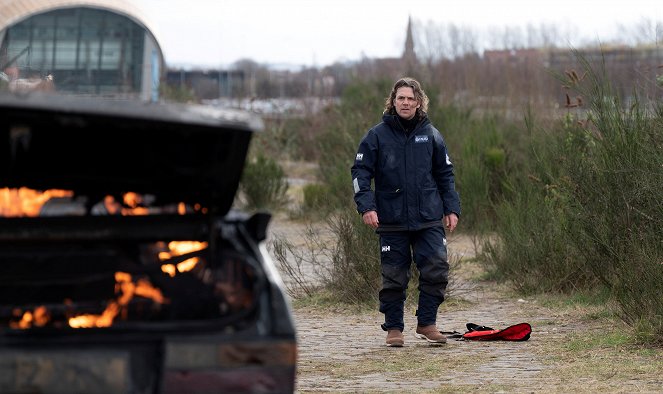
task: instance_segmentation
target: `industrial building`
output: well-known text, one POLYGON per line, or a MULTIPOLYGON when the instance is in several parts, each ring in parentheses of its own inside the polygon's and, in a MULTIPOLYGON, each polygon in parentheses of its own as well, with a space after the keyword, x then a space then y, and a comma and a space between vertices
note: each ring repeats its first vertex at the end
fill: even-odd
POLYGON ((11 91, 41 86, 59 93, 152 101, 158 101, 159 85, 165 69, 164 57, 151 24, 136 6, 127 1, 105 0, 74 1, 69 0, 0 0, 0 74, 11 91))

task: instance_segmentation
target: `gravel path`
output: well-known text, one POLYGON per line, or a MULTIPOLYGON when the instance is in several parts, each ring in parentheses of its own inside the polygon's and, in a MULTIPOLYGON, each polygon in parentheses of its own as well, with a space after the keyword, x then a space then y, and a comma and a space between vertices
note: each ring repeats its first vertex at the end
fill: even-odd
MULTIPOLYGON (((587 377, 588 385, 583 387, 583 382, 565 382, 564 376, 556 376, 555 363, 546 352, 552 343, 562 347, 569 336, 588 328, 564 316, 551 314, 550 310, 539 305, 535 301, 518 299, 505 288, 491 283, 472 280, 470 270, 478 264, 470 262, 475 253, 471 240, 468 236, 458 235, 449 238, 449 254, 463 257, 452 275, 456 292, 454 301, 445 303, 438 314, 438 328, 447 331, 465 331, 465 324, 469 322, 500 328, 522 322, 529 322, 533 328, 531 339, 525 342, 482 342, 450 340, 444 345, 433 346, 414 337, 412 332, 416 324, 413 307, 406 308, 405 346, 401 348, 386 347, 384 343, 386 335, 380 328, 384 316, 376 310, 348 310, 340 307, 336 310, 306 306, 293 308, 298 332, 298 368, 297 393, 325 392, 395 393, 408 392, 592 392, 594 387, 610 392, 663 392, 655 387, 663 387, 663 378, 647 376, 644 384, 641 377, 617 381, 597 382, 595 378, 587 377)), ((303 234, 303 225, 276 222, 273 227, 274 235, 287 237, 297 244, 297 234, 303 234)))
POLYGON ((406 319, 405 346, 401 348, 389 348, 384 345, 385 334, 379 327, 383 316, 378 312, 350 313, 344 310, 333 313, 305 308, 296 308, 295 313, 299 343, 299 372, 297 388, 299 392, 409 392, 431 390, 447 386, 463 386, 479 388, 487 385, 511 387, 517 386, 524 391, 538 391, 543 385, 536 377, 545 368, 540 357, 532 350, 551 332, 541 332, 537 321, 531 318, 523 303, 512 300, 495 298, 495 293, 478 288, 471 295, 473 301, 461 310, 441 311, 438 316, 438 327, 443 330, 464 332, 466 322, 472 322, 498 328, 526 321, 534 327, 532 338, 526 342, 478 342, 450 340, 446 345, 434 346, 415 338, 412 331, 416 324, 416 318, 412 309, 407 312, 406 319), (380 372, 381 361, 394 362, 405 353, 411 362, 412 374, 400 368, 391 370, 387 364, 380 372), (356 364, 360 362, 376 365, 363 374, 359 364, 355 374, 350 367, 345 372, 335 373, 333 366, 345 363, 356 364), (419 366, 431 360, 430 368, 441 368, 437 371, 419 371, 419 366))

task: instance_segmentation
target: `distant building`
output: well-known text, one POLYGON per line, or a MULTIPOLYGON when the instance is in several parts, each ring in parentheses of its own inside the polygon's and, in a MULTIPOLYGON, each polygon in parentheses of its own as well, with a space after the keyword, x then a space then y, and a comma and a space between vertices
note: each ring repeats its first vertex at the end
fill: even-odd
POLYGON ((504 50, 485 50, 483 54, 485 61, 489 64, 512 64, 535 63, 541 64, 544 59, 544 52, 538 49, 506 49, 504 50))
POLYGON ((55 91, 81 95, 98 95, 121 98, 137 98, 154 101, 158 99, 159 83, 165 67, 162 51, 148 20, 139 10, 128 1, 120 0, 88 0, 84 1, 62 0, 0 0, 0 71, 17 86, 19 81, 42 80, 51 79, 55 91))
POLYGON ((377 72, 395 78, 405 76, 412 76, 411 74, 417 70, 419 63, 414 47, 414 43, 412 25, 412 21, 410 17, 407 24, 404 48, 401 57, 365 59, 364 63, 369 62, 371 70, 369 72, 374 75, 377 72))
POLYGON ((204 100, 223 98, 235 97, 239 95, 244 87, 245 79, 244 71, 238 70, 199 70, 169 69, 166 73, 166 83, 170 86, 192 91, 197 98, 204 100))
POLYGON ((418 60, 414 48, 414 42, 412 29, 412 25, 411 16, 408 19, 408 24, 406 34, 405 48, 401 57, 401 61, 408 72, 414 68, 418 64, 418 60))

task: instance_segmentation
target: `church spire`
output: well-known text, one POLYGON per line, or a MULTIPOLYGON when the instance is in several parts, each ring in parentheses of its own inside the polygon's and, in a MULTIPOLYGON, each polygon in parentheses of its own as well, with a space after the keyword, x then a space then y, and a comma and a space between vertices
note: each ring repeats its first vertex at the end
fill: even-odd
POLYGON ((412 23, 410 15, 408 18, 408 23, 406 37, 404 50, 402 55, 402 59, 409 62, 416 62, 416 55, 414 49, 414 44, 412 30, 412 23))

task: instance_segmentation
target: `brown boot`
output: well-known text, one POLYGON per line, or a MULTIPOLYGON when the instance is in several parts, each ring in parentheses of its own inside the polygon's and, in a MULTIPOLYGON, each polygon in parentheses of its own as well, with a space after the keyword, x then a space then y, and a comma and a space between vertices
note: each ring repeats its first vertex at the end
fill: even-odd
POLYGON ((431 343, 446 343, 447 341, 446 337, 438 331, 436 325, 429 325, 427 326, 417 326, 415 333, 415 337, 420 339, 424 339, 431 343))
POLYGON ((386 341, 387 346, 392 347, 402 347, 404 344, 404 337, 401 331, 397 329, 389 329, 388 332, 387 336, 386 341))

